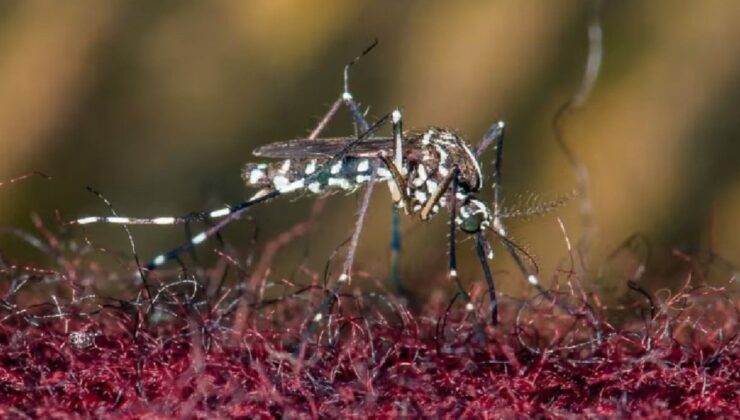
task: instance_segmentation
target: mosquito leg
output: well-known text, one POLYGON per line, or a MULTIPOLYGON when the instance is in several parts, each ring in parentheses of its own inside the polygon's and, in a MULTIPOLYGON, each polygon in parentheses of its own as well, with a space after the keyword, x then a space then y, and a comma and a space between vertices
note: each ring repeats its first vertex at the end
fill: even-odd
POLYGON ((395 189, 395 192, 392 187, 393 200, 396 202, 400 202, 408 215, 411 210, 411 198, 408 194, 406 180, 394 162, 384 155, 380 155, 379 157, 387 167, 394 182, 392 185, 395 189))
POLYGON ((494 140, 498 142, 499 138, 503 137, 505 128, 505 123, 502 121, 498 121, 492 125, 486 133, 483 138, 479 144, 476 148, 476 157, 480 157, 482 154, 494 140))
POLYGON ((505 124, 499 121, 490 128, 479 145, 476 152, 478 156, 487 148, 490 143, 494 142, 495 157, 494 163, 493 178, 494 199, 493 204, 493 229, 499 236, 502 240, 504 247, 514 260, 520 270, 525 276, 530 284, 542 291, 539 282, 537 275, 527 268, 514 246, 512 242, 508 239, 508 235, 501 216, 502 212, 502 171, 505 124))
POLYGON ((420 213, 420 218, 423 220, 428 220, 429 217, 434 206, 438 204, 440 200, 444 195, 449 187, 452 181, 457 177, 459 173, 459 169, 455 168, 456 170, 452 172, 446 177, 432 194, 431 196, 425 204, 420 213))
MULTIPOLYGON (((186 224, 196 221, 200 221, 210 218, 218 218, 229 216, 232 212, 231 208, 225 207, 220 209, 204 212, 195 212, 185 216, 169 216, 148 218, 126 217, 115 216, 111 217, 100 217, 94 216, 80 218, 70 223, 81 225, 97 223, 134 225, 163 225, 186 224)), ((349 68, 378 44, 377 39, 372 45, 365 49, 362 53, 345 66, 344 73, 344 92, 332 105, 308 137, 315 140, 331 121, 343 104, 348 107, 358 125, 363 133, 369 131, 370 125, 359 110, 359 106, 354 100, 348 90, 349 68)))
POLYGON ((242 214, 252 206, 271 200, 285 193, 295 191, 298 187, 297 183, 304 184, 309 183, 315 180, 323 173, 339 161, 359 143, 373 135, 379 128, 386 124, 391 115, 385 115, 371 126, 368 130, 364 132, 356 139, 343 148, 339 153, 325 163, 316 172, 301 180, 287 185, 281 189, 264 189, 259 191, 250 199, 235 206, 228 208, 229 212, 224 219, 207 229, 194 236, 190 241, 178 247, 158 256, 146 266, 147 269, 153 270, 203 242, 207 239, 215 235, 227 225, 241 217, 242 214))
POLYGON ((360 132, 365 132, 371 127, 360 111, 359 106, 349 91, 349 71, 350 67, 360 60, 363 56, 370 52, 377 44, 377 38, 374 43, 363 51, 360 55, 356 57, 345 66, 344 71, 344 87, 343 92, 338 99, 334 102, 325 116, 320 121, 316 128, 309 134, 309 139, 316 139, 336 114, 343 104, 348 108, 360 132))
POLYGON ((400 272, 400 256, 401 246, 400 223, 400 213, 398 208, 394 204, 391 209, 391 266, 390 271, 391 283, 397 295, 403 295, 407 294, 406 290, 401 283, 400 272))
MULTIPOLYGON (((400 221, 400 210, 393 205, 391 217, 392 221, 391 230, 391 281, 398 294, 404 294, 404 290, 400 276, 400 258, 401 244, 400 221)), ((395 143, 395 151, 394 155, 396 167, 403 167, 402 144, 403 135, 402 130, 402 115, 397 109, 393 115, 393 131, 395 143)), ((402 194, 407 197, 406 201, 407 211, 409 211, 410 201, 405 187, 402 194)), ((399 189, 401 185, 396 185, 399 189)))
POLYGON ((460 280, 457 269, 456 248, 456 236, 457 226, 455 221, 457 209, 458 170, 456 167, 452 172, 451 185, 452 183, 452 191, 449 210, 450 217, 449 221, 448 244, 448 276, 454 281, 458 288, 459 293, 463 298, 466 304, 466 311, 472 315, 474 322, 474 328, 478 337, 481 342, 485 342, 485 332, 479 320, 470 296, 460 280))
MULTIPOLYGON (((397 293, 404 294, 400 278, 400 252, 401 248, 400 217, 399 209, 394 205, 391 210, 391 281, 397 293)), ((349 89, 349 68, 366 55, 378 44, 377 38, 372 44, 345 66, 344 73, 344 89, 341 99, 350 111, 357 127, 362 131, 368 130, 369 125, 349 89)), ((402 137, 401 114, 397 110, 393 117, 394 127, 394 136, 396 139, 396 166, 401 169, 402 166, 401 145, 402 137)))
POLYGON ((503 151, 505 128, 503 122, 500 122, 491 129, 494 131, 493 135, 495 139, 494 149, 495 153, 495 157, 493 177, 493 181, 494 201, 493 206, 494 218, 493 223, 494 227, 504 232, 505 230, 501 221, 502 205, 502 186, 501 179, 502 171, 503 151))
POLYGON ((491 321, 492 325, 496 325, 498 321, 498 309, 495 286, 490 268, 487 261, 486 248, 487 248, 483 234, 479 232, 476 236, 476 249, 481 265, 487 285, 489 294, 491 321))
POLYGON ((125 217, 118 216, 104 217, 94 216, 79 218, 69 223, 73 224, 82 225, 97 223, 114 224, 139 225, 170 225, 191 223, 195 221, 200 221, 228 216, 233 211, 229 206, 215 210, 203 212, 196 212, 183 216, 171 216, 147 218, 125 217))
POLYGON ((302 335, 301 346, 297 349, 300 351, 305 344, 308 338, 312 336, 318 326, 319 322, 331 311, 331 309, 338 299, 338 293, 341 286, 351 281, 351 271, 362 228, 369 204, 374 184, 374 178, 377 171, 377 160, 372 165, 371 178, 365 191, 360 209, 358 212, 358 218, 349 245, 349 249, 342 269, 342 273, 337 281, 329 291, 326 297, 315 312, 310 320, 307 328, 302 335))
POLYGON ((347 64, 344 69, 344 87, 341 99, 348 108, 360 132, 368 131, 367 130, 370 126, 360 110, 358 103, 354 99, 349 89, 349 73, 350 67, 356 63, 378 45, 378 39, 376 38, 373 43, 369 46, 359 55, 347 64))
MULTIPOLYGON (((397 207, 393 206, 391 210, 391 281, 397 293, 404 294, 400 278, 400 255, 401 245, 400 222, 400 213, 397 207)), ((345 66, 344 73, 344 90, 341 98, 351 113, 357 128, 363 131, 369 127, 368 123, 360 109, 359 105, 349 90, 349 71, 350 67, 359 61, 362 57, 366 55, 379 43, 377 39, 358 56, 345 66)), ((402 129, 401 122, 401 115, 398 111, 393 115, 394 129, 394 136, 396 139, 396 151, 401 150, 402 129)), ((396 167, 402 168, 402 159, 400 153, 396 153, 396 167)))

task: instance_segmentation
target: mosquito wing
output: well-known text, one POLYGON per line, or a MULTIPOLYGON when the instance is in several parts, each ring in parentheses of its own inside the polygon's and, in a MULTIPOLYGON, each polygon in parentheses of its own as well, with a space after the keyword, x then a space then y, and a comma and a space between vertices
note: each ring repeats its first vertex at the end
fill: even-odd
MULTIPOLYGON (((314 158, 332 158, 342 151, 357 138, 353 137, 337 137, 335 138, 301 139, 297 139, 274 143, 263 146, 253 151, 253 155, 261 157, 291 159, 314 158)), ((347 156, 360 157, 376 157, 380 151, 385 151, 389 157, 393 157, 394 141, 392 137, 374 137, 370 139, 363 140, 356 144, 347 152, 347 156)))

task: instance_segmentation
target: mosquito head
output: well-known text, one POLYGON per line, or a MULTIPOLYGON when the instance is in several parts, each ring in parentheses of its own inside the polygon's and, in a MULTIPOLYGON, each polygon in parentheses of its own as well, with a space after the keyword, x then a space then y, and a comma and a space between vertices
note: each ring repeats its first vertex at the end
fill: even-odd
POLYGON ((475 198, 467 197, 459 208, 457 213, 456 222, 460 228, 464 232, 472 234, 477 233, 490 227, 493 217, 490 211, 483 202, 475 198))

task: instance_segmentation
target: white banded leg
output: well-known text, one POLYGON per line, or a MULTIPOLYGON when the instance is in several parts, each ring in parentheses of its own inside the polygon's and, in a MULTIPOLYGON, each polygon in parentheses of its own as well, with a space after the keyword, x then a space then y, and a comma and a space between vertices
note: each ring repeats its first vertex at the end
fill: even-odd
MULTIPOLYGON (((231 208, 231 212, 226 217, 216 224, 195 236, 188 242, 168 252, 159 255, 146 266, 147 269, 152 270, 159 267, 205 241, 207 239, 215 235, 228 224, 236 220, 249 208, 257 204, 265 202, 291 191, 297 187, 292 183, 280 189, 265 189, 261 190, 250 199, 231 208)), ((298 181, 304 184, 309 184, 315 180, 322 174, 343 158, 355 145, 371 136, 381 127, 387 123, 390 115, 386 115, 373 124, 368 130, 364 132, 355 140, 346 146, 342 151, 322 165, 317 171, 298 181)))
POLYGON ((362 51, 363 52, 344 66, 344 87, 341 99, 348 108, 360 132, 364 132, 368 130, 370 126, 364 116, 349 90, 349 71, 352 65, 356 64, 359 60, 367 54, 378 45, 378 39, 376 38, 372 44, 362 51))
POLYGON ((215 235, 228 224, 238 219, 247 210, 251 207, 257 204, 268 201, 282 194, 276 190, 261 190, 250 199, 234 207, 229 215, 214 225, 191 238, 188 242, 178 247, 156 257, 145 267, 149 270, 154 270, 171 260, 176 258, 183 253, 190 250, 202 243, 209 238, 215 235))
POLYGON ((194 213, 184 216, 168 216, 148 218, 113 216, 90 216, 77 219, 71 222, 72 224, 83 225, 98 223, 111 224, 144 225, 172 225, 181 224, 209 219, 215 219, 225 217, 232 213, 232 208, 228 207, 222 208, 206 212, 200 212, 194 213))
MULTIPOLYGON (((495 158, 494 162, 493 179, 494 200, 493 203, 493 222, 492 230, 498 235, 506 250, 512 257, 520 270, 532 286, 540 289, 539 279, 535 272, 529 269, 522 259, 518 251, 519 247, 514 244, 509 238, 501 217, 502 211, 502 174, 503 150, 505 130, 505 126, 504 122, 500 121, 493 124, 486 134, 476 150, 476 155, 480 156, 491 143, 494 143, 495 158)), ((484 247, 488 242, 480 244, 484 247)))
POLYGON ((463 297, 465 304, 465 309, 472 317, 475 332, 481 342, 485 342, 485 331, 479 320, 475 307, 469 294, 462 283, 458 275, 456 253, 456 234, 458 227, 456 221, 458 180, 459 170, 456 166, 451 173, 451 186, 452 192, 450 201, 449 212, 448 253, 448 275, 451 280, 454 281, 458 289, 458 294, 463 297))

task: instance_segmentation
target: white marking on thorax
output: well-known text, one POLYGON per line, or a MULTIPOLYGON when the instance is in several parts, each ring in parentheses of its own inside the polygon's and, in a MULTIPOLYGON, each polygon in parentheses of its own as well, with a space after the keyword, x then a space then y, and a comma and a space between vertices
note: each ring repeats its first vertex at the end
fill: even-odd
POLYGON ((273 185, 277 190, 281 190, 287 186, 289 182, 288 178, 284 176, 280 175, 276 175, 278 176, 273 177, 273 185))
POLYGON ((446 162, 449 156, 447 152, 444 147, 443 147, 438 144, 434 144, 434 146, 437 151, 439 155, 440 167, 443 162, 446 162))
POLYGON ((447 167, 440 163, 439 168, 438 166, 438 171, 443 177, 447 177, 449 173, 449 171, 447 167))
POLYGON ((462 148, 467 154, 470 160, 474 165, 476 169, 477 175, 477 181, 475 189, 476 191, 481 189, 482 185, 483 176, 481 168, 478 161, 475 157, 473 153, 466 144, 462 144, 462 148))
POLYGON ((429 145, 430 143, 431 136, 434 134, 434 130, 429 130, 423 135, 422 140, 422 144, 425 145, 429 145))
POLYGON ((249 179, 249 183, 252 184, 256 184, 265 176, 265 172, 259 169, 253 169, 250 173, 249 179))
POLYGON ((283 163, 279 171, 280 172, 284 174, 288 172, 290 168, 291 164, 291 160, 287 159, 286 159, 283 163))
POLYGON ((417 178, 414 179, 413 184, 418 187, 419 187, 424 184, 428 177, 428 174, 424 165, 418 165, 417 168, 417 178))
POLYGON ((427 191, 431 194, 432 194, 437 190, 438 186, 437 182, 431 179, 429 179, 426 181, 427 191))
POLYGON ((422 203, 424 203, 426 202, 428 197, 427 197, 426 193, 423 192, 419 190, 417 190, 414 192, 414 196, 416 200, 422 203))

